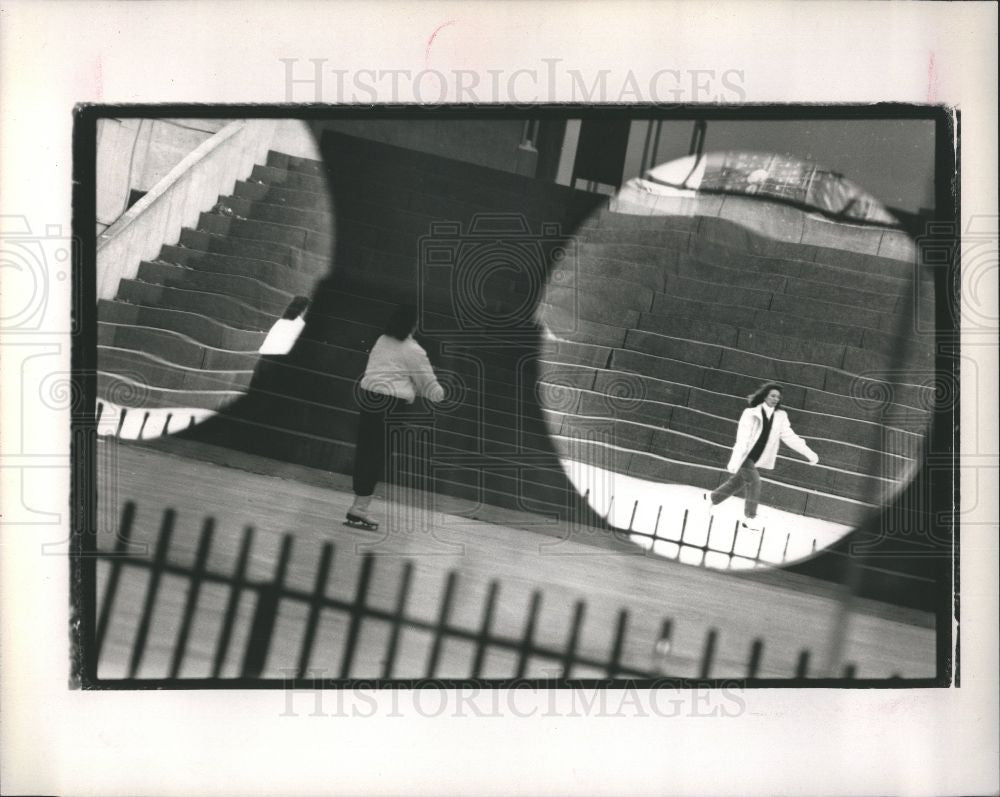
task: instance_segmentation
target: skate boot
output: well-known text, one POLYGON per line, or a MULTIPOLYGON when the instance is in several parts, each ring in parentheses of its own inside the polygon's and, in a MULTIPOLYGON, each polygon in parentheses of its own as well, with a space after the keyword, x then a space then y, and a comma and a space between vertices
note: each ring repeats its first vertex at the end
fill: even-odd
POLYGON ((345 525, 366 530, 373 531, 378 529, 378 524, 367 511, 373 496, 355 496, 354 501, 347 512, 345 525))
POLYGON ((760 518, 752 518, 744 516, 741 522, 741 527, 747 530, 755 532, 761 532, 764 528, 760 518))

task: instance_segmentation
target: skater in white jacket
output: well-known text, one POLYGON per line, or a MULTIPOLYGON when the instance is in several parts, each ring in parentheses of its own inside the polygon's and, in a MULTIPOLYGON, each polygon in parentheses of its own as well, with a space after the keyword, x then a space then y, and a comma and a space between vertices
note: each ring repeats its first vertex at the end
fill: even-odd
POLYGON ((743 526, 750 529, 760 530, 756 518, 760 494, 760 477, 757 469, 774 469, 780 441, 784 443, 807 459, 813 465, 818 464, 818 457, 792 429, 786 412, 780 408, 781 386, 769 382, 748 397, 748 407, 744 409, 739 421, 736 438, 727 467, 732 476, 714 491, 704 493, 703 498, 714 506, 736 493, 741 487, 745 487, 745 504, 743 526))
POLYGON ((354 502, 347 512, 347 524, 374 531, 379 526, 368 511, 375 487, 383 476, 386 454, 385 417, 401 402, 412 403, 419 394, 435 404, 442 401, 446 393, 438 382, 425 351, 412 336, 417 326, 417 311, 412 305, 399 305, 386 324, 385 333, 379 337, 370 352, 365 372, 358 385, 359 419, 353 479, 354 502))

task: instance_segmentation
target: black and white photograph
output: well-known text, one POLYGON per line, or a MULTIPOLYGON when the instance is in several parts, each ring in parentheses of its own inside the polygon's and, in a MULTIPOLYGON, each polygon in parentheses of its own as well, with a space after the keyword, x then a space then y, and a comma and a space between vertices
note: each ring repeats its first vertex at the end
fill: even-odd
POLYGON ((207 683, 417 679, 548 680, 738 679, 748 683, 946 685, 954 674, 952 635, 955 535, 945 516, 955 473, 927 466, 955 450, 956 360, 935 349, 936 339, 954 334, 952 263, 944 263, 956 205, 944 178, 954 171, 956 116, 917 108, 688 108, 649 117, 642 109, 464 112, 344 113, 333 118, 195 119, 83 111, 77 124, 96 133, 96 446, 73 465, 96 471, 96 547, 85 556, 79 611, 95 619, 81 640, 87 683, 135 687, 175 680, 207 683))
POLYGON ((998 310, 996 5, 983 2, 481 2, 120 2, 0 0, 0 793, 79 795, 449 794, 994 795, 1000 787, 997 684, 998 310))

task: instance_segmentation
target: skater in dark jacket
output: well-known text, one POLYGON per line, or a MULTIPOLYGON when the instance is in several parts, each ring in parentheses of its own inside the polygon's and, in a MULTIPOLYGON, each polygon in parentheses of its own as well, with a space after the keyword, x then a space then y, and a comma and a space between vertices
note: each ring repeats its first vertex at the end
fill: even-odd
POLYGON ((412 403, 418 394, 435 404, 444 399, 445 391, 437 380, 426 353, 413 337, 417 324, 417 311, 412 305, 405 304, 397 307, 386 324, 385 333, 379 337, 370 352, 365 372, 358 385, 359 419, 353 480, 354 501, 347 513, 347 524, 373 530, 379 526, 369 512, 369 507, 375 487, 383 476, 386 457, 386 416, 401 403, 412 403))
POLYGON ((781 386, 769 382, 748 397, 748 407, 744 409, 739 421, 736 438, 727 467, 732 476, 714 491, 704 493, 703 498, 714 506, 737 492, 741 487, 745 487, 745 504, 743 526, 753 530, 761 530, 756 518, 761 486, 758 469, 772 470, 775 465, 779 443, 784 443, 807 459, 813 465, 818 464, 818 457, 792 429, 786 412, 780 408, 781 386))

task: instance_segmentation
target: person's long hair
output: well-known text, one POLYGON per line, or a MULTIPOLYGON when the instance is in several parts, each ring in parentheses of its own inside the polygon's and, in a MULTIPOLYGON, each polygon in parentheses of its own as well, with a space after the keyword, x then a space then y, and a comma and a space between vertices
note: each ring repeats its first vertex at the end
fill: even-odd
POLYGON ((417 324, 418 316, 415 306, 411 304, 401 304, 396 307, 386 323, 384 333, 398 340, 402 341, 412 334, 417 324))
MULTIPOLYGON (((759 388, 747 398, 748 407, 755 407, 761 404, 771 390, 776 390, 782 393, 782 387, 775 383, 766 383, 759 388)), ((779 401, 775 408, 781 405, 780 396, 779 401)))

